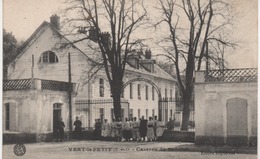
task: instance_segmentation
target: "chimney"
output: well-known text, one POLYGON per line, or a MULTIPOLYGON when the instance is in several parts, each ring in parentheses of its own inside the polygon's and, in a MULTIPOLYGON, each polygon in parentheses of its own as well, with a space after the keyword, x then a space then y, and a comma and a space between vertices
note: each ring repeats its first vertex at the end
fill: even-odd
POLYGON ((134 69, 139 69, 139 56, 136 52, 135 50, 129 50, 129 53, 127 54, 129 54, 127 58, 127 62, 130 66, 136 68, 134 69))
POLYGON ((95 42, 97 42, 98 38, 97 30, 96 30, 92 25, 89 30, 89 38, 95 42))
POLYGON ((154 65, 155 61, 151 59, 144 59, 146 60, 141 60, 140 63, 141 66, 146 70, 151 73, 154 73, 154 65))
POLYGON ((152 54, 150 49, 148 49, 150 50, 146 49, 145 54, 145 58, 147 59, 151 59, 151 54, 152 54))
POLYGON ((103 32, 105 33, 102 33, 103 40, 105 41, 102 43, 108 47, 110 47, 111 43, 110 38, 110 34, 107 32, 103 32))
POLYGON ((60 17, 55 14, 56 15, 52 15, 50 18, 50 23, 55 29, 60 30, 60 17))

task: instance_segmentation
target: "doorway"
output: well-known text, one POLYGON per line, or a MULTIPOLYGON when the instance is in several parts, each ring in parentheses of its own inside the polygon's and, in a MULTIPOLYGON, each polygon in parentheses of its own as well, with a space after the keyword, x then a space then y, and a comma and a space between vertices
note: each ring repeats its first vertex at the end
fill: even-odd
POLYGON ((54 105, 53 103, 53 134, 55 138, 57 135, 57 120, 58 122, 61 117, 61 105, 63 105, 59 103, 55 103, 54 105))
POLYGON ((233 145, 240 144, 247 142, 248 130, 248 120, 247 111, 248 113, 247 105, 247 101, 246 99, 238 98, 232 98, 227 100, 227 138, 228 136, 227 142, 228 142, 233 145))

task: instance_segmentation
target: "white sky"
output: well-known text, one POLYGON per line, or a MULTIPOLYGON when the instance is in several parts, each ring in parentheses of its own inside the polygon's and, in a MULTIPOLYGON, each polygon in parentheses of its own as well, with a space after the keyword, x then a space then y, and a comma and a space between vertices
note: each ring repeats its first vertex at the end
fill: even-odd
MULTIPOLYGON (((59 10, 63 4, 62 5, 61 0, 3 0, 3 26, 8 32, 12 32, 18 40, 26 40, 44 20, 49 22, 49 17, 53 14, 59 14, 59 10)), ((257 67, 257 17, 257 6, 258 8, 257 0, 236 0, 237 5, 235 7, 238 13, 239 19, 234 30, 234 35, 237 40, 241 42, 240 47, 232 51, 228 57, 229 67, 236 68, 257 67)))

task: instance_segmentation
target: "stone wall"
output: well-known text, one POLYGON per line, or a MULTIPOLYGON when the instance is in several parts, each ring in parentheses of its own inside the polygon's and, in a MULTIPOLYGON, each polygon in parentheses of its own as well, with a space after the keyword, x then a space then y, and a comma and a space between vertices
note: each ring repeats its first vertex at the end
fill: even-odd
POLYGON ((224 144, 240 146, 241 145, 255 145, 257 136, 257 82, 204 82, 203 78, 204 76, 204 72, 197 72, 196 76, 195 93, 195 111, 196 109, 195 118, 196 127, 195 136, 195 140, 197 144, 205 144, 222 145, 224 144), (229 101, 233 101, 233 106, 231 102, 229 101), (241 101, 244 101, 244 106, 243 104, 241 101))

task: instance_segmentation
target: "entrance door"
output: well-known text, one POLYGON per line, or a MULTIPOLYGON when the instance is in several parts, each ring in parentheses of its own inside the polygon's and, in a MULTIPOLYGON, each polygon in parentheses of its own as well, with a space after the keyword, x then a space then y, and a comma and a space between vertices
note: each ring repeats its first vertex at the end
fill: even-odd
POLYGON ((247 144, 248 127, 247 116, 247 101, 246 99, 238 98, 227 99, 227 143, 229 144, 236 145, 247 144))
POLYGON ((227 132, 228 136, 247 136, 247 100, 239 98, 233 98, 228 100, 227 101, 227 132))
POLYGON ((61 117, 61 104, 60 103, 57 103, 53 104, 53 133, 54 137, 56 137, 57 131, 56 126, 57 128, 57 122, 61 117))

